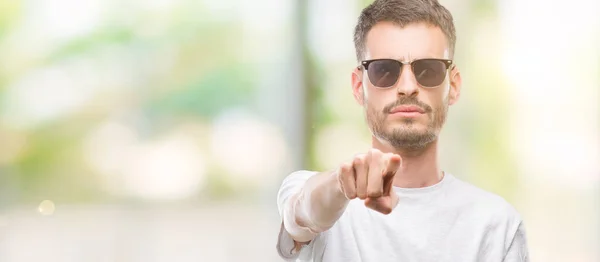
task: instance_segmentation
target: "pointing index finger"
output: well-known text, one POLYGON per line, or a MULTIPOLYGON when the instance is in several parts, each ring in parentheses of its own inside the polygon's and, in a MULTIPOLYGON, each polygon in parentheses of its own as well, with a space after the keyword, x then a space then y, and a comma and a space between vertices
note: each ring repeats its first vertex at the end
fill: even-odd
POLYGON ((392 188, 394 178, 401 164, 401 158, 399 155, 395 154, 390 154, 388 161, 387 160, 388 164, 384 174, 383 181, 383 194, 387 196, 388 195, 389 195, 392 188))

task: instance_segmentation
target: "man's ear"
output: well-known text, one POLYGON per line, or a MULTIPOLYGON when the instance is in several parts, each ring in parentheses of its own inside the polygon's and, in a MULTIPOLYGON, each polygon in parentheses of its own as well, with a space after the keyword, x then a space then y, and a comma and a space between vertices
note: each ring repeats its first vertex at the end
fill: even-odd
POLYGON ((460 96, 460 94, 462 83, 460 72, 456 66, 454 66, 454 67, 450 72, 450 86, 448 102, 449 105, 452 105, 457 102, 460 96))
POLYGON ((361 68, 356 67, 353 71, 352 74, 352 80, 351 78, 352 84, 353 94, 355 99, 360 106, 364 106, 364 102, 363 79, 363 71, 359 69, 361 68))

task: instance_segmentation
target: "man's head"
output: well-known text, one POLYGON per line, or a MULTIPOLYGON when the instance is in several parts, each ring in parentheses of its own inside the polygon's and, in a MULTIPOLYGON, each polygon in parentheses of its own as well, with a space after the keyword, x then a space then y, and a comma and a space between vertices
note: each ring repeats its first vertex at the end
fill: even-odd
POLYGON ((452 59, 456 37, 451 13, 435 0, 377 0, 362 11, 355 30, 354 38, 357 58, 360 64, 354 71, 352 76, 353 92, 358 103, 364 107, 368 124, 375 138, 380 142, 401 150, 419 150, 436 140, 446 118, 448 107, 456 102, 460 93, 461 78, 457 68, 452 64, 452 59))

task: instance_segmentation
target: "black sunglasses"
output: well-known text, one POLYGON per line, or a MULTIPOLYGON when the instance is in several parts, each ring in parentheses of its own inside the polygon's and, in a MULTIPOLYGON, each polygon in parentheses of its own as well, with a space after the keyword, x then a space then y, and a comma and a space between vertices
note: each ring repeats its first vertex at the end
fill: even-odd
POLYGON ((362 67, 366 70, 371 83, 375 86, 381 88, 387 88, 396 84, 400 76, 402 67, 404 65, 410 65, 413 73, 415 76, 417 83, 423 87, 430 88, 436 87, 443 83, 447 73, 447 70, 453 68, 453 60, 441 59, 425 58, 427 59, 418 59, 411 62, 404 62, 392 59, 380 59, 366 60, 361 62, 362 67))

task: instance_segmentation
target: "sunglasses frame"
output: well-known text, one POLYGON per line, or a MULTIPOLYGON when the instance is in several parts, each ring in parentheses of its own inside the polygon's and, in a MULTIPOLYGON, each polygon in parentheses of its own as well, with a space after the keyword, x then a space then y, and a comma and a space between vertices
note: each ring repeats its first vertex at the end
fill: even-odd
MULTIPOLYGON (((414 72, 413 63, 418 62, 416 61, 431 60, 439 61, 443 62, 446 67, 446 71, 454 69, 455 65, 452 60, 448 59, 428 58, 416 59, 412 61, 408 62, 404 62, 399 60, 386 58, 378 59, 365 60, 361 61, 361 65, 357 66, 360 71, 363 67, 365 71, 368 71, 368 68, 371 63, 377 61, 392 61, 400 63, 400 73, 399 73, 395 83, 387 87, 382 87, 376 86, 369 77, 369 80, 373 86, 378 87, 376 88, 386 89, 394 86, 400 78, 402 69, 405 65, 411 65, 411 70, 414 77, 414 72)), ((438 86, 423 86, 418 80, 416 81, 422 88, 434 88, 438 86)), ((447 71, 444 77, 445 78, 447 74, 447 71)))

